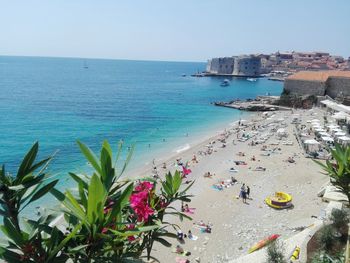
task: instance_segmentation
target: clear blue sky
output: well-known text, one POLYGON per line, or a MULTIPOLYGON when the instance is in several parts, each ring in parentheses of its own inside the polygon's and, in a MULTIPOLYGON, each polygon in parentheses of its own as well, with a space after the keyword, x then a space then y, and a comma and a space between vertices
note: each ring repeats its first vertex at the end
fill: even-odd
POLYGON ((293 50, 302 51, 327 51, 337 55, 350 56, 350 0, 219 0, 109 0, 0 0, 0 55, 56 56, 156 60, 195 61, 206 61, 207 57, 228 56, 237 54, 293 50))

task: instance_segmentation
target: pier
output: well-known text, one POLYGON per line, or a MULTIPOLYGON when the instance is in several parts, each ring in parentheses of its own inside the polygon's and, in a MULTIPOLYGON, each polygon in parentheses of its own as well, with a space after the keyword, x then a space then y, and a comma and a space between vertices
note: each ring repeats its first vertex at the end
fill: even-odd
POLYGON ((216 106, 231 108, 240 110, 251 111, 268 111, 287 110, 291 110, 291 108, 277 105, 274 103, 279 100, 279 96, 258 96, 255 100, 250 99, 242 101, 240 100, 235 100, 228 102, 214 102, 213 104, 216 106))

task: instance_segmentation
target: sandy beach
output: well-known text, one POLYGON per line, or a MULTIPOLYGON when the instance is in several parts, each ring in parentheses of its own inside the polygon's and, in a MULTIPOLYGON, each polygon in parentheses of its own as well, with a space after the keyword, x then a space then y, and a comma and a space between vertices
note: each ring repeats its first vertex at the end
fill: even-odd
MULTIPOLYGON (((322 216, 322 211, 326 205, 317 197, 317 193, 328 180, 327 176, 320 173, 320 167, 309 158, 304 158, 304 153, 294 134, 295 125, 291 124, 292 118, 292 111, 278 111, 264 117, 262 113, 253 114, 250 120, 244 122, 245 126, 231 126, 207 140, 167 160, 165 169, 155 160, 158 174, 161 178, 166 171, 182 170, 180 166, 176 165, 176 159, 180 159, 184 163, 189 162, 192 172, 187 179, 196 181, 190 191, 194 196, 188 207, 195 208, 188 215, 192 217, 192 221, 186 220, 182 222, 175 220, 185 235, 189 230, 199 239, 193 240, 185 238, 183 244, 176 240, 168 240, 175 246, 179 244, 192 254, 181 259, 187 258, 190 262, 227 262, 247 253, 251 246, 263 238, 272 234, 279 234, 281 239, 285 239, 297 233, 299 228, 306 227, 312 223, 314 217, 322 216), (269 207, 264 203, 265 198, 277 191, 282 191, 292 195, 294 207, 290 209, 276 210, 269 207), (250 197, 245 205, 238 196, 243 183, 249 186, 251 190, 250 197), (212 233, 202 233, 196 224, 201 222, 212 225, 212 233), (284 127, 288 137, 277 140, 276 128, 284 127), (223 190, 214 189, 213 184, 224 184, 223 190), (242 138, 243 135, 254 136, 243 142, 236 138, 242 138), (234 161, 244 161, 247 165, 236 165, 234 161), (229 184, 232 176, 238 181, 233 185, 229 184), (210 178, 202 176, 208 172, 214 175, 210 178), (254 171, 258 167, 264 167, 266 171, 254 171), (288 163, 287 158, 293 158, 295 163, 288 163), (191 161, 195 154, 198 163, 191 161), (239 172, 233 172, 229 169, 234 167, 239 172), (246 156, 239 156, 238 152, 243 152, 246 156), (252 146, 252 141, 260 143, 252 146), (212 154, 204 154, 208 151, 212 154)), ((153 255, 161 262, 175 262, 178 255, 171 252, 171 248, 167 248, 157 244, 154 248, 153 255)), ((304 121, 322 115, 322 111, 318 108, 309 111, 299 110, 293 112, 299 114, 304 121)), ((140 172, 140 176, 155 173, 151 169, 140 172)), ((179 210, 182 204, 178 204, 179 210)))

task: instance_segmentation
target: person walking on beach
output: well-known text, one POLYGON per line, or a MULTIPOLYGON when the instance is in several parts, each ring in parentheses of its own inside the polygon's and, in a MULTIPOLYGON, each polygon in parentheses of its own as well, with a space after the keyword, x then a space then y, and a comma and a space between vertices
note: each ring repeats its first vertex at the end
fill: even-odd
POLYGON ((247 186, 246 195, 249 200, 250 198, 250 188, 251 187, 247 186))
POLYGON ((247 195, 245 184, 244 182, 243 184, 240 191, 240 196, 242 199, 243 203, 246 203, 247 195))

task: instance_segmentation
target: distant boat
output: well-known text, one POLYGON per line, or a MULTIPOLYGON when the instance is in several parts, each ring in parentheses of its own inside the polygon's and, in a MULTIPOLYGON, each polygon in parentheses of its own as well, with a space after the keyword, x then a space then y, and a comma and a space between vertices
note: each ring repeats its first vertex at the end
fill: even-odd
POLYGON ((255 78, 247 78, 247 82, 248 81, 254 82, 258 80, 255 78))
POLYGON ((225 87, 225 86, 229 86, 230 85, 230 81, 228 79, 224 79, 221 83, 220 86, 225 87))
POLYGON ((186 73, 185 75, 183 72, 182 77, 186 77, 186 73))
POLYGON ((84 67, 83 65, 84 69, 88 69, 89 68, 86 62, 86 60, 84 60, 84 67))

